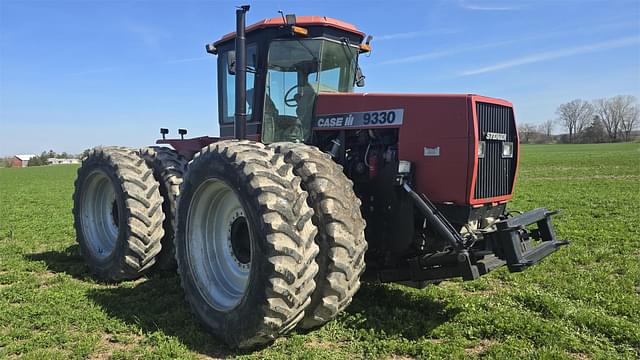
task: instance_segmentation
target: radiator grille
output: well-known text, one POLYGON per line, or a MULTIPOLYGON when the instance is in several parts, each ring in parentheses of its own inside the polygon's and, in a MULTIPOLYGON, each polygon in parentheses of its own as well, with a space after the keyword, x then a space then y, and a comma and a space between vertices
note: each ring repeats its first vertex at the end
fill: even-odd
POLYGON ((517 154, 518 148, 514 117, 512 108, 505 106, 481 102, 477 102, 478 137, 480 141, 485 141, 486 146, 485 157, 478 159, 478 165, 475 189, 475 198, 479 199, 496 197, 510 194, 515 176, 517 154), (502 158, 502 140, 486 140, 487 132, 503 134, 506 134, 506 142, 510 142, 514 143, 513 158, 502 158))

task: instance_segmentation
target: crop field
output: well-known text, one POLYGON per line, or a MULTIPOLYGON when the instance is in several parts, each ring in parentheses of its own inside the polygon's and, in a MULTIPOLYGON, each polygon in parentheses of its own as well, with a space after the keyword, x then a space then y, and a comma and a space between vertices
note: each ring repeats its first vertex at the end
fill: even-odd
POLYGON ((364 284, 346 313, 317 331, 294 333, 259 351, 242 353, 228 349, 203 331, 188 311, 177 276, 172 273, 156 273, 139 280, 110 285, 94 282, 80 257, 72 223, 71 202, 76 166, 57 166, 0 170, 0 358, 66 359, 77 358, 222 358, 226 357, 332 359, 480 358, 635 359, 640 358, 640 143, 619 144, 523 146, 516 196, 509 208, 525 210, 540 207, 564 210, 555 220, 558 237, 574 241, 524 273, 511 274, 503 268, 473 282, 449 281, 420 290, 394 285, 364 284))

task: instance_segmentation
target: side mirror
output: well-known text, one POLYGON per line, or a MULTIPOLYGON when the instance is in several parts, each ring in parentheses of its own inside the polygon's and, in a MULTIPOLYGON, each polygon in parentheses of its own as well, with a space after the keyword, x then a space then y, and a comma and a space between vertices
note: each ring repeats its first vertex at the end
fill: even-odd
POLYGON ((231 76, 236 74, 236 55, 234 50, 230 50, 227 54, 228 72, 231 76))
POLYGON ((206 44, 205 47, 206 52, 210 54, 217 55, 217 49, 212 43, 210 44, 206 44))
POLYGON ((365 77, 362 72, 361 68, 358 66, 356 70, 356 76, 355 85, 358 87, 364 87, 365 85, 365 77))

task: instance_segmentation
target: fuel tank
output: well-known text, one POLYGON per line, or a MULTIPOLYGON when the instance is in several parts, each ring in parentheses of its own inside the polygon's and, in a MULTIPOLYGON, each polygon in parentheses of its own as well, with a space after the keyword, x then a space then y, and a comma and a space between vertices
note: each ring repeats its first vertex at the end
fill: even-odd
POLYGON ((411 160, 415 176, 415 188, 436 203, 472 206, 503 203, 511 199, 517 173, 519 149, 513 105, 509 101, 470 94, 386 94, 364 93, 320 93, 316 103, 315 114, 312 126, 314 131, 354 130, 373 128, 399 128, 398 160, 411 160))

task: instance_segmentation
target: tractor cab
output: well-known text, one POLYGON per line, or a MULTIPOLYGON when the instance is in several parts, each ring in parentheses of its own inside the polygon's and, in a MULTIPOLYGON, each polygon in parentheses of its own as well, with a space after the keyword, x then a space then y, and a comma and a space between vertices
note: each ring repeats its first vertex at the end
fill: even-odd
MULTIPOLYGON (((268 143, 284 141, 297 142, 307 142, 310 137, 314 105, 319 92, 340 93, 352 92, 356 82, 363 80, 358 67, 358 53, 369 51, 368 44, 361 44, 365 35, 349 23, 325 17, 288 15, 260 21, 246 28, 246 92, 245 101, 246 137, 268 143)), ((236 73, 238 69, 236 49, 236 32, 226 35, 206 49, 210 53, 217 54, 220 138, 231 138, 235 136, 236 102, 236 73)))

